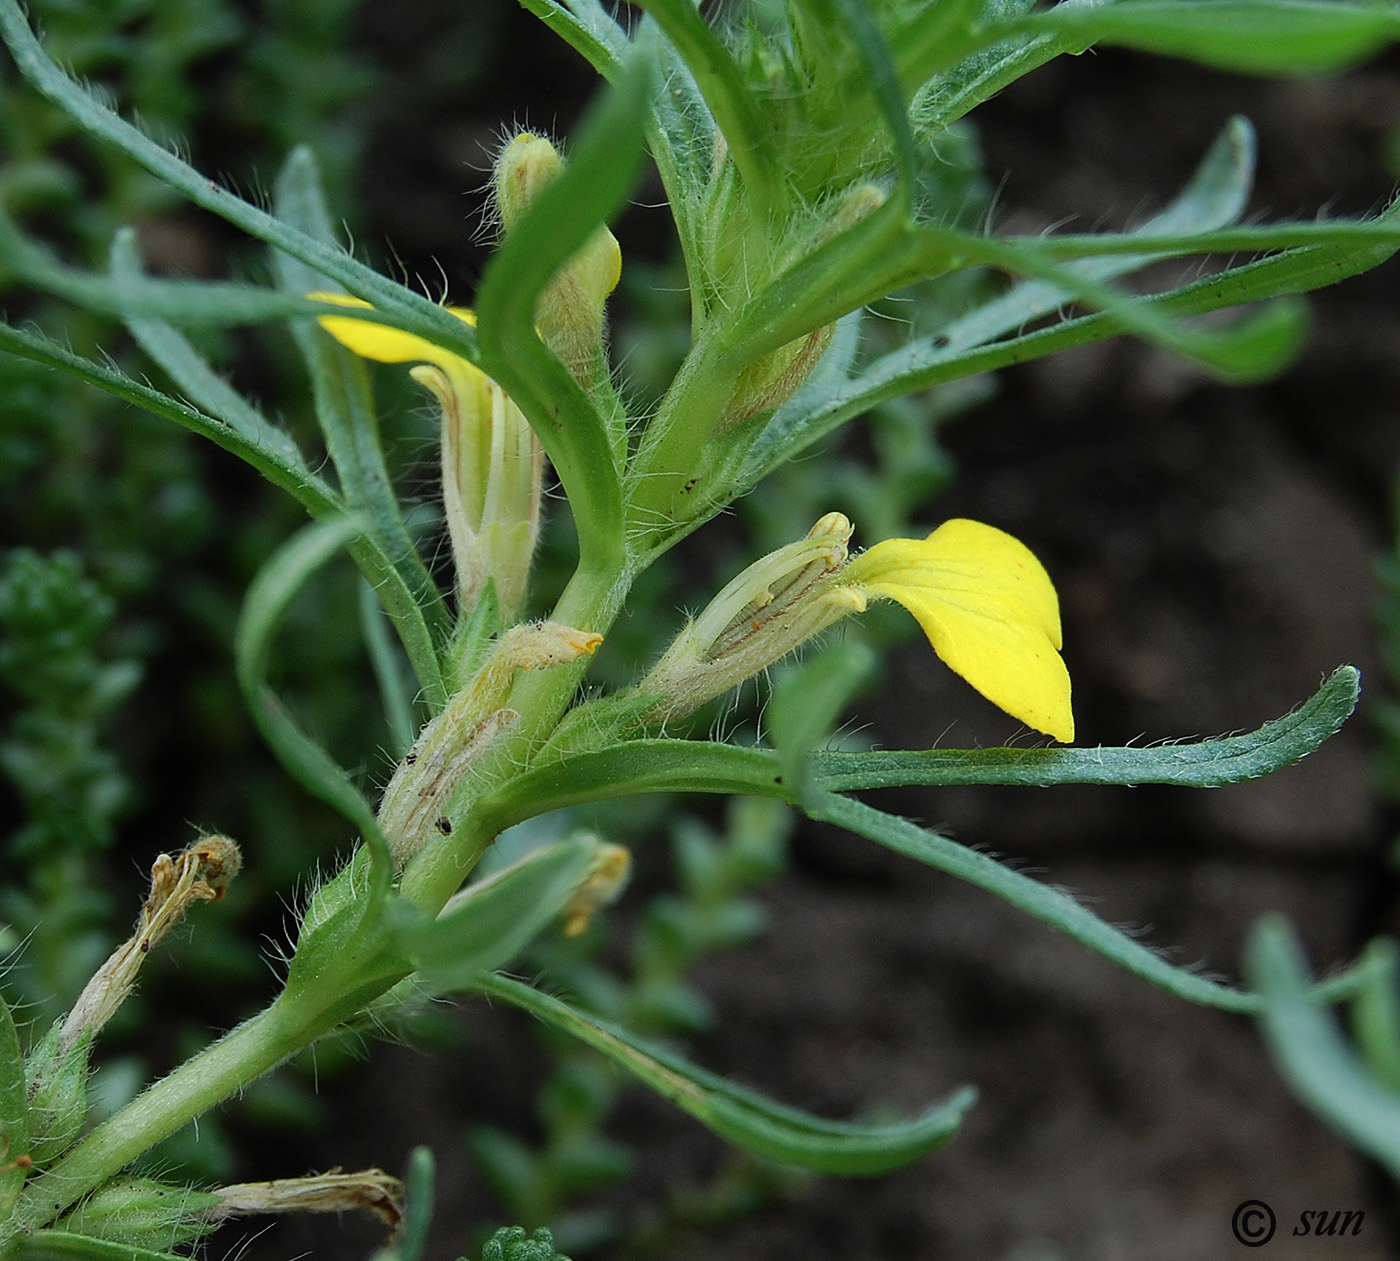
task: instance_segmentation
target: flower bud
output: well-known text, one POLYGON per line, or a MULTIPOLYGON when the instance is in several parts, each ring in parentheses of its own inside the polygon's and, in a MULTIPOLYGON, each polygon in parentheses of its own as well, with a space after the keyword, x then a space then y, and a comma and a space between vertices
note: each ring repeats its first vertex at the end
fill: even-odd
POLYGON ((615 900, 626 886, 631 876, 632 858, 630 850, 623 846, 607 843, 599 843, 598 851, 583 885, 578 889, 563 910, 563 936, 576 937, 586 932, 598 911, 615 900))
MULTIPOLYGON (((603 225, 556 273, 539 297, 535 318, 541 337, 585 388, 597 379, 603 353, 604 303, 620 279, 621 255, 619 244, 608 228, 603 225)), ((563 171, 563 160, 548 139, 523 131, 509 141, 498 158, 491 183, 504 231, 509 235, 544 190, 563 171)))
MULTIPOLYGON (((756 417, 771 413, 792 397, 811 374, 830 344, 836 325, 828 324, 781 346, 756 360, 740 374, 719 431, 731 430, 756 417)), ((851 187, 835 199, 814 233, 805 237, 804 249, 813 249, 850 228, 883 205, 889 195, 877 185, 866 182, 851 187)))
MULTIPOLYGON (((496 382, 470 362, 419 337, 370 320, 322 315, 317 322, 351 352, 382 363, 415 363, 409 374, 436 396, 442 415, 440 442, 444 510, 457 574, 459 609, 473 609, 490 581, 494 583, 498 606, 505 620, 513 619, 523 601, 539 529, 544 456, 542 448, 522 412, 496 382)), ((315 291, 307 297, 340 306, 369 309, 369 303, 341 294, 315 291)), ((475 314, 466 308, 446 308, 465 323, 475 326, 475 314)))
POLYGON ((864 599, 847 589, 833 586, 829 577, 845 563, 852 525, 841 513, 829 513, 815 524, 804 539, 774 551, 740 573, 678 637, 650 673, 638 684, 638 693, 659 697, 657 705, 645 716, 649 726, 686 714, 764 669, 845 616, 864 607, 864 599))

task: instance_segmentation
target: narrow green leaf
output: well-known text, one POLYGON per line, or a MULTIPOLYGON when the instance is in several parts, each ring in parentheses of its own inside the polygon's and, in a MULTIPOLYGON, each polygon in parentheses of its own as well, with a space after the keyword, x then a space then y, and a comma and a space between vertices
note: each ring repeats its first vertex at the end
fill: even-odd
MULTIPOLYGON (((226 420, 212 416, 103 365, 94 364, 48 338, 0 323, 0 350, 55 368, 136 406, 201 435, 256 468, 268 481, 290 493, 314 519, 341 516, 346 508, 337 491, 274 443, 270 445, 226 420)), ((363 536, 350 543, 352 555, 389 610, 417 672, 426 697, 440 704, 445 698, 433 640, 415 598, 376 541, 363 536)))
POLYGON ((756 96, 724 44, 691 0, 639 0, 641 8, 648 12, 694 77, 760 215, 775 212, 782 202, 776 185, 778 171, 770 130, 756 96))
POLYGON ((1353 666, 1340 667, 1309 700, 1292 713, 1244 735, 1149 747, 1050 748, 855 752, 827 751, 813 754, 812 771, 823 787, 835 792, 903 785, 996 784, 1035 786, 1076 783, 1132 785, 1152 783, 1199 787, 1216 787, 1268 775, 1307 756, 1333 735, 1353 712, 1359 695, 1359 672, 1353 666))
POLYGON ((410 1152, 404 1178, 404 1218, 388 1246, 374 1253, 371 1261, 419 1261, 427 1244, 433 1214, 435 1191, 435 1162, 431 1149, 420 1145, 410 1152))
POLYGON ((1043 884, 1000 863, 981 852, 969 849, 907 820, 834 793, 813 792, 799 805, 813 819, 834 824, 982 889, 1030 915, 1133 974, 1186 1001, 1240 1013, 1258 1010, 1258 997, 1170 965, 1157 953, 1103 920, 1062 890, 1043 884))
MULTIPOLYGON (((325 196, 318 166, 313 152, 306 145, 298 145, 288 155, 274 181, 273 210, 278 220, 329 250, 339 250, 341 245, 325 196)), ((271 260, 282 292, 303 295, 322 290, 341 291, 341 284, 333 277, 274 245, 271 251, 271 260)))
POLYGON ((480 981, 482 974, 507 965, 561 913, 588 877, 598 853, 599 842, 592 837, 576 837, 545 846, 457 894, 436 918, 417 913, 402 905, 394 931, 399 944, 426 985, 439 992, 470 988, 480 981))
POLYGON ((175 1254, 153 1251, 130 1244, 85 1236, 58 1230, 41 1230, 19 1236, 12 1245, 14 1251, 6 1253, 6 1261, 189 1261, 175 1254))
POLYGON ((1386 1089, 1377 1078, 1369 1074, 1342 1035, 1334 1020, 1310 1000, 1306 965, 1296 937, 1288 923, 1279 916, 1267 916, 1257 923, 1247 951, 1246 971, 1264 999, 1258 1022, 1276 1064, 1303 1102, 1349 1141, 1387 1167, 1393 1177, 1400 1180, 1400 1096, 1386 1089))
POLYGON ((286 456, 255 441, 228 424, 110 368, 85 359, 43 335, 20 330, 0 322, 0 350, 52 367, 90 384, 115 397, 204 436, 258 470, 269 481, 290 493, 315 518, 342 513, 344 506, 335 490, 317 475, 289 461, 286 456))
MULTIPOLYGON (((870 752, 817 751, 812 754, 810 771, 816 787, 832 792, 909 785, 994 784, 1041 787, 1072 783, 1118 784, 1162 783, 1196 787, 1219 786, 1271 773, 1304 757, 1338 729, 1356 705, 1360 674, 1352 667, 1341 667, 1301 708, 1246 735, 1141 748, 1022 748, 870 752)), ((547 810, 655 792, 735 793, 794 799, 775 751, 695 740, 639 739, 569 756, 521 774, 477 803, 479 826, 491 834, 547 810)))
POLYGON ((865 0, 832 0, 864 64, 868 79, 868 86, 873 92, 891 135, 904 198, 907 205, 915 187, 918 167, 918 156, 904 92, 892 53, 873 17, 865 0))
POLYGON ((668 42, 658 39, 652 43, 660 65, 655 78, 660 85, 652 104, 653 124, 649 131, 649 147, 664 187, 685 263, 693 303, 704 293, 707 283, 702 245, 706 191, 712 174, 717 131, 715 122, 691 72, 668 42))
POLYGON ((282 318, 306 308, 306 304, 262 287, 223 282, 152 279, 140 275, 108 276, 71 267, 58 260, 47 248, 27 238, 0 205, 0 257, 17 280, 86 308, 121 320, 133 315, 220 326, 234 326, 282 318))
POLYGON ((25 1181, 26 1169, 15 1161, 29 1154, 30 1148, 25 1067, 17 1031, 9 1008, 0 994, 0 1225, 9 1220, 12 1209, 25 1181))
POLYGON ((1163 259, 1199 255, 1263 254, 1274 251, 1318 247, 1350 248, 1367 256, 1373 250, 1382 261, 1400 247, 1400 199, 1369 219, 1309 220, 1258 226, 1235 226, 1191 234, 1127 234, 1067 233, 1049 236, 1011 236, 1001 239, 1012 248, 1032 247, 1043 260, 1067 260, 1132 253, 1153 254, 1163 259))
POLYGON ((359 609, 363 636, 384 707, 387 723, 393 738, 391 749, 393 760, 398 761, 409 751, 422 725, 415 714, 414 690, 399 653, 387 628, 384 609, 369 582, 362 581, 359 588, 359 609))
POLYGON ((266 680, 271 641, 277 625, 293 599, 317 571, 366 528, 356 517, 341 517, 306 527, 279 549, 259 573, 247 594, 235 633, 235 663, 239 684, 252 717, 281 764, 306 790, 338 811, 358 829, 374 856, 373 870, 377 890, 386 886, 393 869, 388 842, 378 826, 375 813, 343 769, 299 727, 266 680))
MULTIPOLYGON (((924 339, 884 356, 846 386, 834 390, 821 411, 807 418, 798 430, 796 419, 789 421, 794 436, 779 434, 756 445, 745 470, 745 486, 750 486, 780 463, 816 442, 842 424, 880 404, 913 392, 1014 364, 1023 363, 1131 331, 1111 312, 1069 318, 1049 327, 985 345, 967 343, 982 336, 980 313, 972 312, 966 324, 957 321, 937 337, 924 339)), ((1379 265, 1394 253, 1395 245, 1367 241, 1335 240, 1323 245, 1309 245, 1231 268, 1146 300, 1173 315, 1192 315, 1325 287, 1379 265)))
POLYGON ((586 59, 600 75, 610 81, 619 75, 629 47, 627 35, 596 0, 570 0, 567 4, 552 0, 520 0, 521 6, 540 19, 542 23, 561 37, 586 59))
MULTIPOLYGON (((364 363, 307 321, 293 323, 293 334, 312 380, 317 417, 350 510, 365 519, 368 536, 394 569, 389 582, 377 568, 364 570, 399 632, 429 705, 436 711, 447 699, 437 651, 451 631, 443 596, 406 528, 385 461, 377 418, 364 363)), ((276 181, 273 204, 278 215, 305 235, 331 245, 335 234, 311 152, 300 147, 287 159, 276 181)), ((293 257, 278 251, 273 259, 281 287, 287 292, 304 294, 325 283, 323 277, 293 257)))
POLYGON ((870 679, 877 665, 873 651, 865 644, 853 640, 832 645, 819 654, 786 671, 777 682, 764 716, 767 737, 776 750, 785 785, 793 796, 801 795, 810 753, 827 738, 854 696, 870 679))
MULTIPOLYGON (((1204 366, 1227 379, 1238 381, 1263 380, 1285 367, 1301 346, 1307 313, 1299 304, 1281 300, 1264 309, 1248 313, 1226 328, 1187 326, 1164 311, 1160 305, 1122 292, 1081 272, 1061 266, 1026 238, 1007 238, 987 247, 983 259, 1011 273, 1032 276, 1062 288, 1076 302, 1110 315, 1129 332, 1204 366)), ((922 229, 931 236, 930 249, 946 250, 947 229, 922 229)))
MULTIPOLYGON (((155 319, 132 317, 124 322, 144 351, 169 375, 184 395, 200 409, 227 424, 252 443, 269 450, 291 466, 305 470, 305 462, 290 435, 276 425, 225 380, 179 331, 168 324, 155 319)), ((141 276, 141 265, 134 230, 119 230, 109 251, 112 274, 119 282, 128 283, 141 276)))
MULTIPOLYGON (((996 24, 985 33, 994 36, 993 42, 964 55, 957 64, 934 76, 917 99, 916 104, 923 126, 931 132, 950 125, 1038 67, 1061 55, 1083 51, 1081 45, 1072 37, 1048 34, 1031 35, 1022 30, 1007 34, 1008 26, 996 24)), ((1033 7, 1033 0, 1019 0, 1016 4, 1003 7, 1027 10, 1033 7)), ((943 64, 942 49, 934 52, 934 64, 943 64)))
MULTIPOLYGON (((198 205, 343 284, 348 291, 376 307, 376 319, 424 337, 475 362, 477 357, 476 340, 461 322, 435 304, 356 261, 347 253, 318 242, 220 187, 114 113, 49 59, 28 25, 18 0, 0 0, 0 34, 25 79, 84 129, 111 144, 198 205)), ((270 302, 288 303, 292 299, 257 290, 270 302)), ((239 301, 237 286, 226 287, 230 304, 239 301)), ((143 314, 169 314, 169 310, 142 310, 143 314)), ((130 314, 130 308, 114 312, 119 315, 130 314)))
POLYGON ((542 193, 489 262, 476 298, 482 366, 518 404, 531 423, 562 482, 577 524, 582 568, 602 571, 615 567, 624 549, 620 472, 608 426, 568 370, 542 342, 535 328, 536 300, 555 273, 622 203, 632 186, 640 161, 649 87, 646 61, 639 57, 587 116, 565 172, 542 193))
POLYGON ((973 53, 981 43, 980 20, 984 0, 945 0, 940 4, 911 9, 890 31, 888 43, 895 57, 899 82, 907 92, 912 92, 939 71, 945 69, 973 53))
POLYGON ((1400 36, 1400 16, 1389 3, 1351 4, 1335 0, 1136 0, 1132 3, 1103 5, 1058 5, 1023 21, 1025 30, 1047 30, 1085 45, 1108 44, 1191 60, 1220 69, 1259 75, 1310 75, 1336 72, 1371 57, 1400 36))
MULTIPOLYGON (((1226 125, 1181 193, 1160 212, 1125 235, 1140 237, 1195 234, 1220 229, 1236 222, 1245 209, 1253 181, 1256 156, 1255 132, 1248 120, 1238 115, 1226 125)), ((1071 295, 1061 287, 1037 280, 1017 284, 1011 291, 960 317, 933 339, 942 348, 979 346, 1056 311, 1071 295)), ((1071 272, 1098 281, 1112 280, 1156 261, 1157 255, 1143 253, 1079 259, 1066 263, 1071 272)))
POLYGON ((774 1103, 706 1071, 676 1055, 520 982, 495 974, 480 986, 486 994, 507 1001, 590 1045, 728 1141, 763 1158, 820 1172, 854 1176, 876 1175, 900 1167, 943 1145, 952 1137, 976 1093, 966 1087, 916 1120, 894 1125, 872 1126, 834 1122, 774 1103))
MULTIPOLYGON (((1070 295, 1061 287, 1041 281, 1024 281, 933 333, 874 360, 857 378, 847 380, 846 371, 856 347, 852 317, 846 317, 827 356, 798 394, 777 412, 747 455, 742 484, 752 486, 775 468, 858 414, 899 395, 901 382, 909 382, 909 390, 925 388, 918 374, 933 371, 1057 311, 1070 295), (848 336, 844 351, 840 350, 842 334, 848 336)), ((1164 210, 1138 227, 1131 235, 1201 233, 1232 224, 1244 210, 1253 180, 1256 147, 1253 128, 1246 118, 1236 117, 1227 124, 1182 192, 1164 210)), ((1101 281, 1127 274, 1155 260, 1153 255, 1143 254, 1077 260, 1066 264, 1074 272, 1101 281)), ((961 374, 942 372, 944 380, 961 374)))
POLYGON ((1352 1025, 1357 1043, 1371 1071, 1391 1092, 1400 1098, 1400 948, 1394 940, 1382 937, 1371 942, 1361 959, 1367 977, 1357 993, 1351 1009, 1352 1025))

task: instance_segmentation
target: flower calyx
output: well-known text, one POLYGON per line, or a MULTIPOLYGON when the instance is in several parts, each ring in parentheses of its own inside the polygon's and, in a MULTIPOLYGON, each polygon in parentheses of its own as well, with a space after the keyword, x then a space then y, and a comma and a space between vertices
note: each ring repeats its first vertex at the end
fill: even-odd
POLYGON ((236 843, 225 836, 211 835, 201 837, 173 859, 168 853, 159 855, 152 867, 150 892, 143 903, 135 932, 110 955, 89 981, 63 1023, 57 1040, 56 1058, 61 1060, 83 1037, 95 1037, 134 989, 137 977, 149 951, 176 926, 195 902, 220 900, 242 866, 241 853, 236 843))
POLYGON ((645 715, 648 725, 658 725, 688 713, 766 668, 846 615, 864 607, 860 598, 829 581, 846 561, 853 527, 844 514, 830 513, 822 517, 803 539, 775 550, 744 570, 683 630, 657 664, 638 684, 638 693, 657 696, 658 704, 645 715))
POLYGON ((452 835, 457 824, 445 811, 447 804, 487 748, 519 722, 521 714, 505 705, 516 672, 553 668, 592 654, 602 642, 602 635, 550 621, 514 625, 502 634, 481 669, 424 728, 386 787, 378 813, 378 823, 390 842, 397 865, 401 866, 431 839, 452 835))

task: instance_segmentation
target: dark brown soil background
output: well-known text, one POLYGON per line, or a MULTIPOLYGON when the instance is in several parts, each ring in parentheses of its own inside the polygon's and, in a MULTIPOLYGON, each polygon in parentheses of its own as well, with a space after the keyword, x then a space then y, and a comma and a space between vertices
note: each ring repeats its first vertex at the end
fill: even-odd
MULTIPOLYGON (((858 840, 808 827, 798 837, 792 871, 771 892, 772 927, 757 946, 707 964, 700 979, 723 1021, 696 1049, 702 1062, 793 1103, 840 1117, 876 1102, 909 1112, 970 1081, 982 1097, 950 1147, 895 1175, 870 1181, 813 1180, 733 1225, 678 1241, 667 1255, 698 1260, 1211 1261, 1243 1255, 1229 1224, 1241 1200, 1269 1201, 1281 1225, 1263 1257, 1373 1260, 1400 1255, 1393 1185, 1307 1114, 1278 1081, 1250 1023, 1164 997, 990 898, 858 840), (1313 1240, 1288 1236, 1301 1210, 1365 1209, 1360 1238, 1313 1240)), ((1390 540, 1389 492, 1399 453, 1400 319, 1394 265, 1312 299, 1316 327, 1301 363, 1272 385, 1230 390, 1154 350, 1120 341, 1001 375, 997 399, 947 431, 960 474, 927 519, 969 514, 1017 533, 1040 554, 1062 591, 1081 745, 1203 736, 1251 728, 1294 707, 1339 663, 1353 662, 1379 691, 1374 564, 1390 540)), ((1398 931, 1395 882, 1382 861, 1395 821, 1371 785, 1372 738, 1364 712, 1318 755, 1267 782, 1210 792, 1112 789, 901 791, 881 803, 1032 866, 1180 959, 1234 977, 1251 924, 1273 908, 1297 922, 1318 970, 1347 962, 1373 934, 1398 931)), ((1337 81, 1270 84, 1208 73, 1182 64, 1104 53, 1043 68, 977 115, 1004 225, 1118 227, 1144 218, 1175 192, 1231 113, 1247 113, 1260 128, 1261 174, 1250 214, 1264 218, 1377 209, 1392 191, 1384 154, 1400 119, 1400 62, 1381 63, 1337 81)), ((364 180, 381 233, 408 260, 442 257, 454 281, 472 275, 461 189, 480 181, 481 141, 514 119, 567 130, 590 82, 548 33, 502 9, 531 56, 491 70, 467 97, 423 101, 414 59, 431 56, 432 6, 391 6, 367 17, 367 36, 404 63, 364 180)), ((516 1093, 541 1066, 524 1021, 474 1006, 469 1049, 448 1061, 403 1048, 379 1048, 344 1089, 337 1129, 308 1161, 397 1168, 414 1143, 435 1148, 441 1175, 436 1259, 467 1251, 470 1225, 497 1211, 463 1153, 462 1132, 482 1116, 521 1121, 526 1105, 516 1093)), ((1016 731, 917 646, 909 647, 861 715, 886 747, 998 744, 1016 731)), ((613 1131, 640 1151, 637 1201, 709 1175, 724 1159, 720 1145, 663 1103, 637 1095, 613 1131)), ((315 1256, 357 1255, 348 1242, 319 1230, 306 1241, 315 1256)), ((296 1254, 273 1235, 252 1244, 252 1256, 296 1254)))

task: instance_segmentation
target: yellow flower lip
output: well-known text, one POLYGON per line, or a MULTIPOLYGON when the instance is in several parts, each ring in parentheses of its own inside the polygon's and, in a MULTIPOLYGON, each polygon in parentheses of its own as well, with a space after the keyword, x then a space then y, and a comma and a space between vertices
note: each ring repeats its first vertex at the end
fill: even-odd
MULTIPOLYGON (((385 363, 429 363, 449 373, 481 371, 461 357, 433 344, 422 337, 364 319, 323 315, 317 317, 318 324, 342 345, 361 357, 385 363)), ((343 294, 313 291, 306 296, 313 300, 345 307, 372 310, 370 302, 343 294)), ((472 327, 476 324, 475 314, 470 309, 449 306, 443 308, 472 327)))
POLYGON ((940 659, 996 705, 1034 729, 1067 744, 1074 739, 1070 676, 1059 654, 1062 642, 1058 597, 1047 573, 1032 552, 1009 534, 979 522, 953 518, 922 539, 894 539, 881 542, 847 563, 838 580, 868 597, 894 599, 917 619, 940 659))

